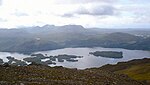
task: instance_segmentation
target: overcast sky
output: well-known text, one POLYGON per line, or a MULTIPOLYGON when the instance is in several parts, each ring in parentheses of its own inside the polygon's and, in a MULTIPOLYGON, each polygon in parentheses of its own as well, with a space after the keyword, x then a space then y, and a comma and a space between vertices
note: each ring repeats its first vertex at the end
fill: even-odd
POLYGON ((14 27, 31 26, 42 26, 46 24, 55 25, 62 25, 73 24, 82 25, 85 27, 90 27, 111 28, 150 28, 150 0, 0 0, 0 28, 10 28, 14 27))

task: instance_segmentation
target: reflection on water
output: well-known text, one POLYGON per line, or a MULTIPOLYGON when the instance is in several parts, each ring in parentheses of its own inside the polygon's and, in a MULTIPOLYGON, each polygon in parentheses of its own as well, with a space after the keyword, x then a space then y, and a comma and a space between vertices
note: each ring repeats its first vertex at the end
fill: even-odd
MULTIPOLYGON (((114 64, 121 61, 126 61, 134 59, 149 58, 150 58, 150 51, 134 50, 129 50, 117 48, 107 48, 98 47, 94 48, 67 48, 55 50, 49 51, 45 51, 37 52, 35 53, 40 53, 49 55, 53 55, 66 54, 70 55, 85 56, 82 58, 78 58, 78 62, 66 62, 68 61, 62 62, 56 62, 56 65, 61 66, 63 66, 73 68, 77 68, 81 69, 95 67, 99 67, 106 64, 114 64), (89 54, 89 52, 93 52, 95 51, 122 51, 123 53, 123 58, 119 59, 108 58, 100 57, 96 57, 94 56, 89 54)), ((26 57, 30 57, 27 55, 26 55, 15 53, 0 52, 0 58, 4 59, 4 61, 7 61, 6 57, 9 56, 15 57, 17 59, 22 59, 26 57)))

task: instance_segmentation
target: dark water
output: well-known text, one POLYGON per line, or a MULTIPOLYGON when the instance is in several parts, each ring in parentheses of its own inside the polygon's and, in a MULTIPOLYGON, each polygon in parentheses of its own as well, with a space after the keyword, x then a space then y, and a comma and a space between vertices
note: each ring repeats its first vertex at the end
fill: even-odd
MULTIPOLYGON (((67 48, 55 50, 47 51, 36 52, 36 53, 40 53, 50 55, 69 54, 68 55, 72 54, 71 55, 85 56, 83 58, 79 58, 78 61, 79 62, 66 62, 68 61, 62 62, 56 62, 57 64, 55 65, 60 66, 62 66, 72 68, 77 68, 81 69, 95 67, 99 67, 106 64, 114 64, 118 62, 131 60, 133 59, 150 58, 150 51, 134 50, 129 50, 117 48, 107 48, 97 47, 95 48, 67 48), (95 51, 122 51, 123 53, 123 58, 119 59, 109 58, 100 57, 96 57, 92 55, 89 54, 89 52, 93 52, 95 51)), ((7 61, 6 57, 8 56, 12 56, 16 58, 17 59, 22 59, 26 57, 29 57, 29 55, 26 55, 15 53, 0 52, 0 58, 4 59, 4 61, 7 61)))

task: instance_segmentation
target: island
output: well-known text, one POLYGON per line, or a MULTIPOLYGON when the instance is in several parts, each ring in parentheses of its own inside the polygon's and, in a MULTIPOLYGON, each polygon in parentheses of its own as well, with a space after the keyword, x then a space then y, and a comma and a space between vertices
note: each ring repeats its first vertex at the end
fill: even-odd
POLYGON ((32 63, 33 62, 39 64, 47 65, 51 64, 55 64, 53 65, 57 64, 54 62, 62 62, 66 61, 71 62, 75 62, 79 61, 75 59, 78 58, 82 58, 83 56, 70 55, 64 54, 59 55, 55 56, 49 56, 46 54, 44 55, 40 53, 38 54, 32 54, 31 57, 28 57, 23 59, 24 61, 32 63), (44 60, 47 59, 46 61, 42 61, 44 58, 44 60))
POLYGON ((88 53, 98 57, 100 56, 100 57, 113 58, 123 58, 123 52, 111 51, 97 51, 93 52, 90 52, 88 53))
POLYGON ((65 62, 63 61, 72 62, 77 62, 78 61, 77 58, 82 58, 83 56, 72 55, 64 54, 57 55, 53 56, 52 55, 48 56, 47 54, 43 54, 39 53, 37 54, 31 54, 31 56, 29 57, 23 58, 23 60, 19 60, 14 57, 10 56, 8 56, 6 57, 8 61, 6 62, 2 61, 4 60, 0 58, 0 65, 6 64, 5 65, 21 66, 26 66, 32 63, 37 64, 48 66, 49 65, 53 65, 51 64, 56 65, 56 62, 65 62))
POLYGON ((4 63, 2 58, 1 60, 0 58, 0 65, 2 65, 4 63))
POLYGON ((51 57, 45 56, 44 55, 39 53, 40 54, 32 54, 31 57, 24 58, 23 60, 27 62, 40 64, 45 65, 54 64, 55 66, 56 63, 51 61, 50 59, 45 61, 42 61, 42 59, 47 59, 51 57))
POLYGON ((74 59, 78 58, 82 58, 84 56, 80 56, 72 55, 63 54, 61 55, 55 56, 52 58, 57 58, 58 60, 58 62, 64 62, 64 60, 68 61, 69 62, 75 62, 79 61, 74 59))
POLYGON ((6 62, 10 65, 21 66, 26 66, 28 64, 24 61, 20 60, 13 58, 15 57, 7 56, 9 57, 5 57, 10 61, 6 62))

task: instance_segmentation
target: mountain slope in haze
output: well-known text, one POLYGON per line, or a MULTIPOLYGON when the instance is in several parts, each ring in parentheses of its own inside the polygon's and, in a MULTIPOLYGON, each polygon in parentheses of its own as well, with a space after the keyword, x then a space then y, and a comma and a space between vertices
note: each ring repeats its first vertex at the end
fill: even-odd
POLYGON ((132 35, 127 33, 116 32, 114 33, 109 34, 104 37, 103 37, 106 41, 107 39, 111 41, 124 43, 128 43, 132 42, 137 41, 141 38, 140 37, 132 35))
POLYGON ((125 48, 137 50, 146 50, 144 49, 150 50, 150 37, 149 37, 147 38, 146 38, 136 42, 137 43, 127 45, 125 48))
POLYGON ((116 48, 114 47, 119 48, 124 48, 128 45, 135 44, 139 41, 140 41, 144 38, 137 36, 135 36, 127 33, 115 32, 117 33, 104 34, 100 36, 96 35, 98 36, 89 37, 88 39, 76 40, 67 41, 67 43, 66 41, 67 45, 70 45, 76 47, 80 46, 83 47, 95 47, 99 46, 104 47, 111 47, 116 48))
POLYGON ((0 51, 12 52, 29 53, 35 52, 38 51, 43 51, 56 49, 68 47, 101 47, 111 47, 122 48, 131 49, 146 50, 150 50, 149 45, 149 38, 147 38, 145 39, 144 37, 132 35, 127 33, 118 32, 112 33, 104 33, 100 31, 95 31, 92 29, 86 29, 82 26, 78 25, 70 25, 60 26, 48 25, 44 25, 46 26, 38 27, 40 26, 22 28, 18 29, 0 29, 0 51))

